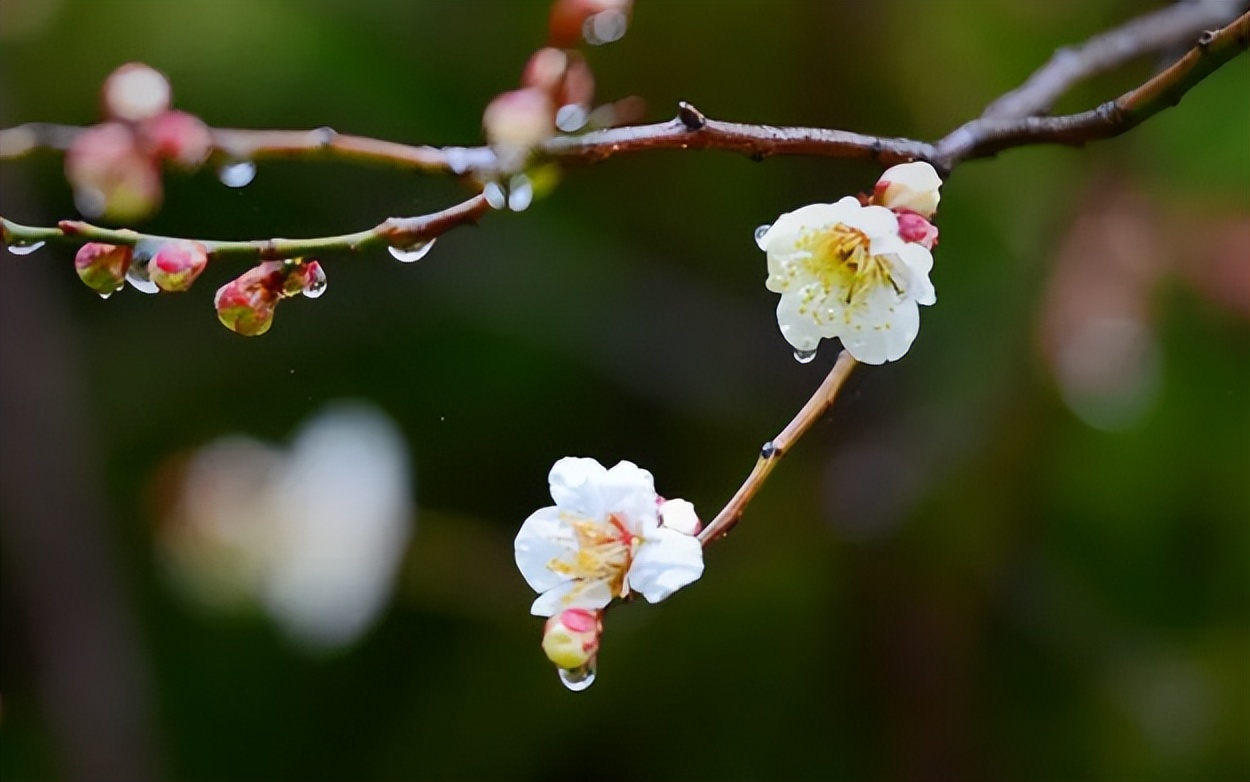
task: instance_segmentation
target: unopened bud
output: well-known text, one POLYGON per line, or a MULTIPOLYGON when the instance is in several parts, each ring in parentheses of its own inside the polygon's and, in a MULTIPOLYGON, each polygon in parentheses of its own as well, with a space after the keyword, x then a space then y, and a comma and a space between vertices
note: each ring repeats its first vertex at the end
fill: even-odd
POLYGON ((135 62, 123 65, 114 71, 105 81, 102 90, 102 96, 105 112, 109 117, 129 122, 141 122, 155 117, 170 108, 171 89, 168 79, 160 72, 144 64, 135 62))
POLYGON ((176 240, 162 243, 149 262, 147 268, 150 280, 163 290, 169 292, 179 292, 187 290, 206 267, 208 262, 207 249, 200 243, 189 241, 176 240))
POLYGON ((899 235, 904 241, 917 243, 930 250, 937 244, 939 232, 937 227, 917 213, 909 211, 902 211, 897 214, 898 221, 899 235))
POLYGON ((143 126, 143 133, 153 154, 185 169, 196 169, 206 161, 213 148, 213 138, 207 125, 194 115, 181 111, 166 111, 143 126))
POLYGON ((880 178, 873 191, 872 203, 896 210, 910 210, 927 219, 932 218, 938 206, 942 182, 933 166, 926 162, 918 161, 890 167, 880 178))
POLYGON ((555 133, 555 108, 552 98, 543 90, 531 87, 502 93, 488 105, 483 115, 483 126, 487 140, 501 158, 526 154, 528 150, 550 138, 555 133))
POLYGON ((292 270, 290 265, 283 261, 265 261, 220 288, 216 293, 214 301, 219 320, 229 329, 244 336, 256 336, 266 333, 271 326, 276 306, 281 299, 291 294, 286 293, 285 286, 292 270))
POLYGON ((602 630, 602 612, 582 609, 568 609, 548 619, 544 628, 542 646, 547 658, 558 667, 564 669, 577 669, 590 663, 598 652, 602 630))
POLYGON ((681 499, 664 500, 659 506, 658 511, 662 525, 666 527, 690 536, 698 535, 702 528, 702 524, 695 511, 692 503, 681 499))
POLYGON ((83 215, 91 219, 102 218, 127 223, 146 218, 159 207, 162 197, 162 186, 159 169, 154 161, 138 148, 135 136, 131 129, 123 124, 110 122, 88 128, 74 140, 65 157, 65 173, 74 190, 76 204, 83 215))
POLYGON ((101 295, 107 297, 124 286, 126 274, 130 266, 133 250, 131 246, 99 243, 88 243, 79 248, 75 256, 75 268, 79 276, 86 285, 101 295))

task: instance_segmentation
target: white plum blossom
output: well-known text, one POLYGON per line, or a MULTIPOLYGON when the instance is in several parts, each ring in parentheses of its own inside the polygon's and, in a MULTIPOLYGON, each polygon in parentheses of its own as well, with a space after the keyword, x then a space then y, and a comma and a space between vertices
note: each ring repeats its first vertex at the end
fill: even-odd
POLYGON ((756 239, 759 247, 767 253, 768 273, 766 288, 781 295, 776 317, 783 335, 800 356, 814 352, 822 338, 840 338, 845 349, 860 362, 877 365, 904 356, 919 331, 918 305, 932 305, 937 297, 928 276, 933 262, 930 250, 921 243, 905 241, 900 235, 898 215, 884 206, 862 204, 855 197, 846 197, 833 204, 812 204, 783 215, 756 239))
MULTIPOLYGON (((595 459, 566 457, 556 462, 549 474, 550 491, 555 505, 537 510, 523 524, 515 540, 515 561, 526 582, 540 594, 531 607, 532 614, 549 617, 570 609, 598 610, 613 600, 639 591, 649 602, 657 603, 701 576, 703 569, 702 548, 698 538, 660 523, 660 502, 650 473, 625 460, 607 470, 595 459)), ((677 506, 678 516, 687 521, 685 510, 677 506)))
POLYGON ((927 162, 918 161, 890 167, 879 179, 874 189, 873 203, 897 211, 910 211, 930 220, 936 211, 940 198, 939 190, 942 182, 934 167, 927 162))

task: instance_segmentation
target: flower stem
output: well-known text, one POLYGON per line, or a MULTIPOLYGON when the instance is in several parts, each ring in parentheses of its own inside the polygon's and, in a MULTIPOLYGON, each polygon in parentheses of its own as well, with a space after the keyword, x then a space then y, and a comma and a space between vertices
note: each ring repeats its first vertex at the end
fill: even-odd
POLYGON ((731 499, 700 534, 699 539, 704 546, 725 535, 740 519, 746 507, 758 492, 784 454, 788 452, 791 446, 831 409, 840 390, 858 362, 844 350, 839 356, 833 368, 800 411, 775 438, 765 444, 752 471, 731 499))

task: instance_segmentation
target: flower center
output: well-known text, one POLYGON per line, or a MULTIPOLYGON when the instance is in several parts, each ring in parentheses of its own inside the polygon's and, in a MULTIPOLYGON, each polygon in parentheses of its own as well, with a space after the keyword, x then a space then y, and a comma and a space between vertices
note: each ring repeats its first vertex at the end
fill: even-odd
MULTIPOLYGON (((889 285, 901 294, 901 290, 891 275, 891 267, 888 257, 870 254, 870 240, 863 232, 840 223, 827 230, 807 236, 800 245, 811 254, 802 263, 805 271, 820 282, 826 296, 837 292, 847 306, 856 305, 866 292, 878 286, 889 285)), ((811 301, 804 301, 803 311, 811 301)))
POLYGON ((629 593, 623 582, 641 538, 633 533, 618 514, 610 514, 606 521, 580 517, 569 519, 578 540, 578 550, 571 556, 553 558, 546 566, 554 572, 569 576, 580 582, 573 595, 593 583, 606 582, 614 596, 624 597, 629 593))

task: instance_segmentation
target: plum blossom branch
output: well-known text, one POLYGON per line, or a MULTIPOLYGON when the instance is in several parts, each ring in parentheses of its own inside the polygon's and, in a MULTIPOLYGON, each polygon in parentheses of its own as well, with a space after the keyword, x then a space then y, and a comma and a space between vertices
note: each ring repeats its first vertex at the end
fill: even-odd
POLYGON ((858 362, 848 352, 842 351, 833 368, 800 411, 778 435, 764 445, 750 474, 726 505, 698 536, 704 546, 727 534, 739 521, 746 507, 760 490, 779 461, 802 436, 831 409, 839 392, 858 362))
MULTIPOLYGON (((375 247, 390 246, 402 249, 431 241, 454 227, 468 223, 475 223, 490 208, 484 196, 479 194, 459 204, 429 215, 388 219, 370 229, 342 235, 308 239, 274 239, 242 241, 195 240, 206 248, 209 258, 227 258, 245 260, 281 260, 330 253, 358 252, 375 247)), ((130 246, 143 242, 161 243, 181 241, 175 238, 137 232, 125 229, 110 229, 79 221, 61 221, 56 228, 30 227, 0 217, 0 225, 5 243, 11 246, 27 246, 42 242, 59 242, 77 245, 93 242, 130 246)))
MULTIPOLYGON (((1020 87, 992 104, 981 117, 971 120, 935 143, 903 138, 880 137, 833 129, 733 123, 710 119, 689 104, 682 104, 677 118, 666 122, 606 129, 553 137, 535 148, 537 156, 567 163, 594 163, 623 154, 660 149, 713 149, 735 152, 757 159, 778 155, 873 159, 885 166, 911 160, 926 160, 945 173, 964 160, 983 158, 1009 148, 1041 144, 1078 145, 1119 135, 1178 101, 1192 87, 1250 45, 1250 14, 1244 14, 1218 31, 1203 33, 1193 47, 1176 63, 1137 88, 1088 112, 1052 117, 1028 116, 1045 110, 1055 99, 1079 80, 1145 54, 1191 39, 1196 29, 1228 17, 1228 3, 1199 3, 1168 8, 1136 19, 1092 39, 1076 49, 1062 51, 1020 87)), ((448 147, 416 146, 338 133, 326 127, 308 131, 212 129, 213 153, 225 159, 259 159, 289 157, 332 157, 434 173, 495 175, 499 163, 490 147, 448 147)), ((65 150, 84 129, 44 123, 34 123, 0 130, 0 159, 17 158, 40 148, 65 150)))

